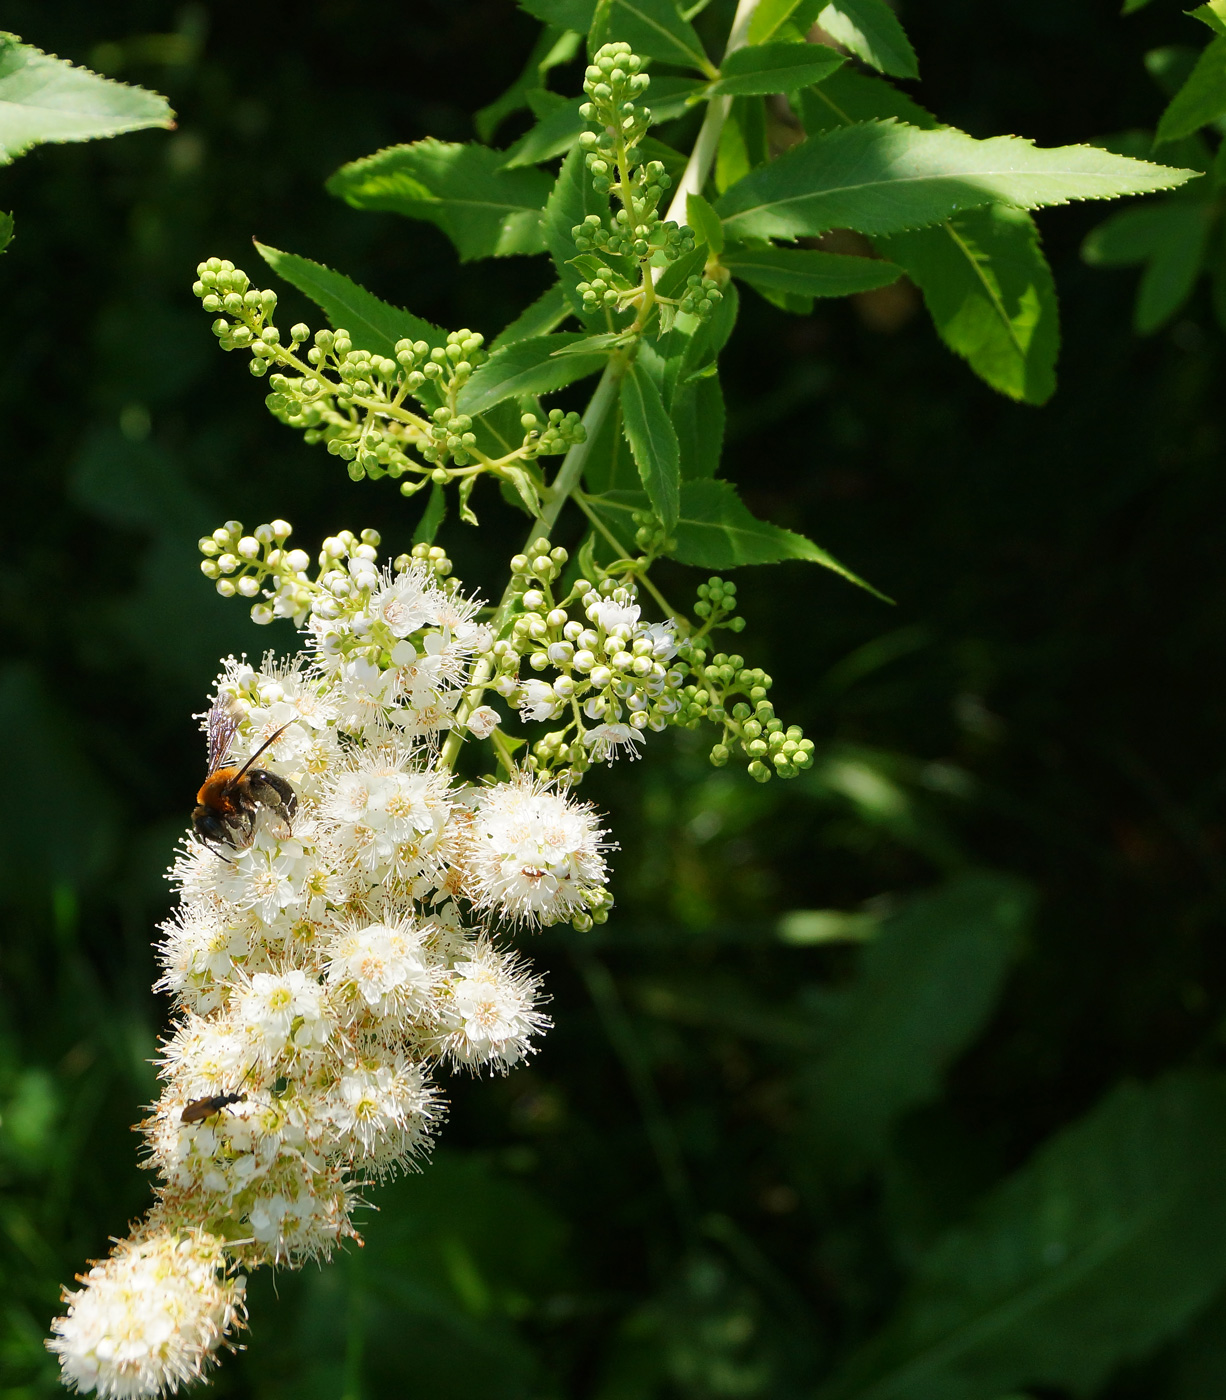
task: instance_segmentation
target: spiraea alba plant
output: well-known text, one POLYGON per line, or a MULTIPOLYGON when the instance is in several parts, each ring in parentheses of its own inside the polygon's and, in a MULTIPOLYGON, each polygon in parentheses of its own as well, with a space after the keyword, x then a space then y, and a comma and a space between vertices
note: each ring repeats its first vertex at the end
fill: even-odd
POLYGON ((358 1234, 354 1217, 380 1179, 423 1162, 443 1117, 442 1074, 503 1071, 531 1052, 546 1023, 539 984, 511 941, 517 933, 564 922, 581 931, 608 917, 611 832, 574 790, 592 764, 639 755, 655 731, 706 727, 714 764, 743 763, 756 781, 792 777, 811 763, 812 744, 774 713, 770 677, 731 647, 742 628, 730 568, 805 559, 859 580, 808 539, 754 517, 719 471, 724 415, 717 359, 737 320, 738 280, 793 313, 909 275, 922 289, 941 336, 997 389, 1033 401, 1050 392, 1057 339, 1054 296, 1029 209, 1177 186, 1191 173, 1078 146, 1044 150, 1013 136, 979 140, 940 124, 878 74, 915 77, 914 54, 882 0, 743 0, 732 16, 711 5, 702 35, 671 0, 524 0, 550 26, 524 79, 477 123, 486 140, 521 98, 546 116, 509 150, 428 140, 384 150, 339 170, 329 188, 357 208, 390 209, 439 224, 465 258, 548 255, 558 282, 501 333, 438 329, 307 258, 256 245, 265 262, 318 305, 329 326, 277 325, 277 297, 221 256, 200 263, 194 289, 222 349, 246 355, 274 416, 344 462, 353 479, 387 480, 425 501, 385 557, 377 533, 337 531, 311 559, 282 520, 249 530, 230 520, 201 542, 203 571, 223 596, 250 599, 253 622, 297 627, 302 648, 287 660, 225 661, 201 719, 210 747, 211 775, 171 873, 180 900, 158 948, 174 1015, 160 1057, 163 1092, 142 1127, 157 1202, 131 1235, 69 1291, 51 1341, 69 1386, 110 1396, 155 1396, 196 1378, 244 1320, 244 1271, 326 1258, 358 1234), (471 525, 491 488, 520 503, 529 520, 502 599, 488 607, 457 582, 434 534, 450 508, 471 525), (703 570, 692 609, 674 609, 651 575, 660 558, 703 570), (569 71, 587 43, 581 98, 546 92, 549 73, 569 71), (597 382, 581 415, 541 400, 591 377, 597 382), (825 251, 819 240, 833 228, 855 231, 861 255, 825 251))

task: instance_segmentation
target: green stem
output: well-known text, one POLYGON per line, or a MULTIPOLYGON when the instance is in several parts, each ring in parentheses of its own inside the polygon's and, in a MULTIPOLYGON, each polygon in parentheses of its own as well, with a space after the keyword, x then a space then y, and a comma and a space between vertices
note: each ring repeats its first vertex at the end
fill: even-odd
MULTIPOLYGON (((584 493, 576 492, 573 497, 576 503, 592 525, 606 540, 622 558, 630 558, 625 546, 600 519, 597 513, 592 510, 584 493)), ((667 616, 684 628, 688 626, 688 620, 677 610, 672 607, 652 582, 645 571, 635 570, 630 575, 640 583, 667 616)))
MULTIPOLYGON (((553 482, 543 494, 542 509, 525 542, 525 549, 539 540, 548 538, 566 501, 579 485, 592 444, 602 428, 617 398, 619 385, 627 363, 618 355, 609 360, 583 416, 585 440, 570 447, 553 482)), ((457 708, 453 725, 441 752, 440 763, 443 768, 453 768, 463 744, 466 720, 476 706, 493 673, 493 665, 483 657, 475 667, 472 678, 457 708)), ((512 581, 508 585, 490 621, 495 637, 501 632, 516 594, 512 581)))
MULTIPOLYGON (((702 126, 665 217, 680 224, 686 223, 686 202, 689 194, 701 194, 717 152, 722 129, 731 108, 732 98, 719 97, 709 100, 702 126)), ((739 0, 724 54, 724 59, 747 44, 749 25, 759 0, 739 0)))

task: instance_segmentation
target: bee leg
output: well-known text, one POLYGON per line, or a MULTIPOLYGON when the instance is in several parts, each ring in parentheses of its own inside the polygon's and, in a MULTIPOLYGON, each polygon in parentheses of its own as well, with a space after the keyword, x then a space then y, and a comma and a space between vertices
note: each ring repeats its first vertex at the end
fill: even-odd
POLYGON ((292 835, 291 820, 298 807, 296 793, 288 781, 276 774, 263 770, 252 770, 248 776, 252 794, 259 803, 280 817, 284 824, 287 835, 292 835))

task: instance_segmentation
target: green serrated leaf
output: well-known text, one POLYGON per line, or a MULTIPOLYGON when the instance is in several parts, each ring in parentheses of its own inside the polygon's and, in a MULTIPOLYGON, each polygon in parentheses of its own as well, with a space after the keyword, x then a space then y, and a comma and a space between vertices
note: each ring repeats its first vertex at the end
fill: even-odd
POLYGON ((767 43, 735 50, 725 61, 720 70, 720 77, 707 89, 710 96, 765 95, 792 92, 821 82, 843 64, 843 57, 827 46, 783 43, 767 43))
POLYGON ((579 109, 585 99, 575 99, 566 103, 547 116, 509 148, 502 163, 502 170, 512 170, 537 164, 566 153, 575 145, 586 126, 579 109))
POLYGON ((821 564, 883 599, 887 599, 806 537, 754 517, 729 482, 718 480, 697 480, 683 483, 674 555, 679 561, 705 568, 716 569, 799 560, 821 564))
POLYGON ((919 288, 941 339, 993 388, 1016 400, 1037 404, 1045 403, 1055 390, 1055 366, 1060 344, 1058 307, 1053 278, 1040 248, 1037 229, 1027 212, 994 205, 956 216, 942 225, 875 240, 880 253, 896 261, 919 288))
POLYGON ((1045 1144, 1024 1167, 989 1195, 966 1225, 947 1234, 924 1258, 893 1320, 819 1394, 820 1400, 981 1400, 1020 1388, 1092 1394, 1121 1363, 1142 1357, 1208 1302, 1226 1277, 1226 1195, 1221 1188, 1221 1163, 1226 1157, 1226 1086, 1219 1075, 1187 1073, 1169 1076, 1148 1087, 1125 1083, 1084 1118, 1045 1144))
MULTIPOLYGON (((576 253, 572 230, 590 214, 608 215, 608 200, 593 189, 583 152, 576 147, 566 157, 547 202, 541 221, 542 235, 555 266, 562 287, 575 314, 583 316, 583 303, 575 289, 584 276, 576 265, 576 253)), ((621 261, 613 261, 613 266, 621 268, 621 261)))
POLYGON ((435 482, 431 487, 426 507, 412 538, 412 544, 433 544, 439 529, 446 515, 446 497, 444 488, 435 482))
MULTIPOLYGON (((587 126, 579 111, 586 98, 576 98, 561 105, 544 116, 541 121, 509 149, 500 168, 510 170, 538 164, 569 152, 587 126)), ((655 122, 665 122, 682 115, 689 109, 691 97, 705 91, 706 85, 696 80, 663 76, 653 78, 649 94, 650 106, 655 122)), ((658 158, 649 152, 648 147, 654 144, 650 139, 640 146, 647 158, 658 158)))
POLYGON ((721 259, 722 264, 735 276, 758 288, 769 288, 808 297, 838 297, 892 284, 901 274, 901 268, 886 260, 814 251, 767 247, 763 248, 741 248, 729 251, 721 259))
POLYGON ((110 80, 22 43, 17 36, 0 31, 0 164, 8 163, 38 143, 73 142, 108 137, 151 127, 171 128, 174 124, 174 114, 166 100, 156 93, 110 80))
POLYGON ((255 241, 255 248, 275 273, 300 291, 323 310, 333 328, 344 327, 349 333, 355 347, 388 357, 393 356, 396 342, 401 339, 424 340, 432 347, 445 345, 447 332, 403 309, 385 302, 344 275, 309 259, 279 250, 255 241))
POLYGON ((457 396, 457 406, 461 412, 471 415, 484 413, 504 400, 530 394, 541 394, 555 391, 604 368, 608 357, 603 353, 557 356, 557 350, 587 339, 583 333, 561 333, 519 340, 500 349, 476 370, 457 396))
POLYGON ((1218 37, 1211 41, 1200 56, 1186 80, 1171 100, 1160 119, 1155 137, 1155 147, 1185 137, 1226 114, 1226 38, 1218 37))
POLYGON ((719 254, 724 249, 724 238, 722 225, 712 205, 701 194, 689 193, 686 200, 686 222, 696 233, 700 242, 705 243, 713 253, 719 254))
POLYGON ((651 507, 669 532, 677 523, 679 504, 679 449, 676 432, 664 407, 659 388, 644 366, 636 362, 630 366, 621 381, 619 396, 624 432, 651 507))
POLYGON ((707 57, 697 33, 689 22, 683 18, 674 0, 600 0, 589 33, 589 52, 594 53, 601 45, 619 40, 628 42, 637 54, 681 67, 695 69, 710 78, 717 77, 717 71, 707 57))
POLYGON ((713 478, 719 470, 726 423, 726 411, 718 375, 712 374, 690 380, 682 384, 674 395, 669 411, 678 436, 680 471, 683 487, 685 482, 713 478))
POLYGON ((1082 145, 1041 150, 1021 137, 997 137, 979 141, 954 129, 922 130, 891 120, 846 127, 802 142, 765 167, 752 171, 724 194, 716 205, 728 233, 735 238, 812 236, 842 226, 878 236, 938 223, 961 211, 996 202, 1020 208, 1035 208, 1082 199, 1107 198, 1177 186, 1196 173, 1134 160, 1082 145))
POLYGON ((13 237, 14 225, 13 214, 0 211, 0 252, 6 250, 13 237))
POLYGON ((1081 247, 1084 260, 1092 266, 1112 267, 1146 263, 1134 310, 1134 326, 1140 334, 1150 334, 1167 322, 1186 301, 1204 265, 1214 210, 1209 202, 1171 199, 1119 211, 1089 234, 1081 247))
POLYGON ((879 1159, 885 1151, 891 1129, 902 1114, 939 1096, 944 1074, 962 1051, 976 1039, 996 1003, 1007 971, 1018 954, 1035 899, 1030 887, 1002 874, 979 873, 963 876, 914 899, 880 924, 878 935, 863 951, 859 978, 852 984, 834 1037, 823 1056, 802 1074, 800 1094, 804 1106, 807 1135, 836 1171, 852 1175, 879 1159))
POLYGON ((1208 2, 1200 5, 1186 13, 1191 17, 1196 18, 1204 23, 1218 35, 1226 37, 1226 0, 1208 0, 1208 2))
POLYGON ((563 288, 560 283, 549 288, 514 321, 503 330, 488 347, 491 354, 507 345, 531 338, 548 335, 572 315, 572 311, 563 288))
POLYGON ((749 45, 757 45, 769 42, 787 22, 799 4, 801 0, 758 0, 750 21, 747 37, 749 45))
POLYGON ((816 21, 832 38, 874 68, 896 77, 912 79, 919 77, 916 55, 900 22, 885 0, 835 0, 820 11, 816 21))
POLYGON ((534 17, 553 26, 586 34, 591 24, 597 0, 518 0, 520 8, 534 17))
POLYGON ((474 126, 481 141, 488 143, 504 120, 514 113, 532 105, 534 91, 542 86, 549 71, 570 61, 581 49, 582 35, 548 26, 539 36, 521 73, 506 91, 492 103, 476 112, 473 117, 474 126))
POLYGON ((764 98, 758 97, 742 97, 732 99, 732 105, 721 130, 714 176, 716 191, 721 194, 756 168, 765 164, 769 156, 764 98))
POLYGON ((539 220, 552 184, 548 175, 532 169, 505 171, 500 168, 505 155, 482 145, 449 143, 429 138, 420 142, 386 148, 371 156, 343 166, 326 182, 328 191, 358 209, 390 211, 435 224, 454 242, 462 261, 545 251, 539 220))
POLYGON ((818 87, 800 93, 802 125, 809 136, 856 123, 893 118, 924 130, 939 126, 934 116, 887 81, 844 66, 818 87))

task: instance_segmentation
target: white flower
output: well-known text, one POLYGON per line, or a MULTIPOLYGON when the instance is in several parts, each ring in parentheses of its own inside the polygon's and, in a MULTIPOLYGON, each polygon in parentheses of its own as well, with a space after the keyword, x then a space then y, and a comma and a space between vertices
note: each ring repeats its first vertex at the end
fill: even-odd
POLYGON ((354 1164, 373 1165, 378 1175, 406 1162, 428 1145, 435 1097, 420 1066, 397 1054, 388 1062, 364 1061, 347 1067, 330 1094, 330 1118, 341 1136, 340 1145, 354 1164))
POLYGON ((436 980, 424 952, 420 933, 408 926, 376 923, 363 928, 353 928, 337 936, 331 946, 327 974, 328 983, 344 1004, 358 1004, 376 1018, 410 1019, 419 1015, 429 1004, 436 980))
POLYGON ((367 656, 356 656, 340 665, 338 691, 338 721, 344 728, 361 732, 382 724, 387 708, 393 703, 397 684, 396 672, 392 670, 383 671, 367 656))
POLYGON ((521 698, 519 702, 520 716, 526 721, 542 721, 554 718, 561 713, 562 702, 550 684, 541 680, 529 679, 521 683, 521 698))
POLYGON ((287 1160, 278 1174, 262 1183, 259 1196, 253 1200, 248 1212, 251 1234, 273 1262, 328 1255, 339 1239, 354 1232, 348 1220, 354 1200, 344 1178, 343 1167, 339 1165, 326 1171, 311 1171, 303 1162, 287 1160))
POLYGON ((409 756, 400 749, 390 747, 366 751, 357 770, 339 775, 321 810, 333 839, 351 862, 355 860, 374 882, 392 873, 407 879, 439 869, 437 850, 450 808, 447 775, 427 770, 407 770, 409 756))
POLYGON ((584 742, 590 749, 593 760, 598 762, 606 758, 610 765, 621 749, 625 747, 631 760, 639 757, 638 748, 643 742, 643 735, 637 730, 623 723, 605 723, 596 726, 586 732, 584 742))
POLYGON ((384 625, 394 637, 403 638, 427 625, 434 620, 438 605, 437 596, 439 592, 430 571, 422 566, 414 566, 392 579, 385 576, 385 582, 370 598, 368 610, 372 618, 384 625))
POLYGON ((652 655, 656 660, 664 662, 670 660, 677 654, 678 644, 674 622, 670 619, 660 622, 652 623, 640 629, 635 635, 635 640, 642 638, 650 642, 652 647, 652 655))
POLYGON ((501 721, 501 717, 497 711, 488 705, 482 705, 473 710, 467 721, 467 727, 470 733, 477 739, 485 739, 497 728, 501 721))
POLYGON ((90 1268, 81 1290, 65 1291, 66 1315, 55 1320, 47 1348, 59 1356, 64 1383, 75 1391, 96 1391, 103 1400, 135 1400, 171 1392, 200 1377, 227 1333, 243 1324, 244 1279, 221 1275, 225 1264, 222 1241, 197 1228, 180 1232, 165 1231, 120 1244, 108 1260, 90 1268))
POLYGON ((285 1053, 295 1050, 318 1050, 327 1044, 336 1028, 321 985, 304 970, 291 969, 282 973, 257 973, 236 1000, 235 1014, 240 1028, 249 1036, 254 1053, 265 1063, 270 1065, 285 1053))
POLYGON ((274 924, 281 912, 302 902, 306 895, 306 876, 313 863, 313 853, 301 841, 294 839, 278 840, 268 827, 258 827, 251 846, 224 859, 217 855, 213 867, 215 893, 238 909, 253 911, 264 924, 274 924))
POLYGON ((629 593, 623 589, 617 589, 611 597, 601 599, 590 606, 586 613, 589 620, 594 622, 607 633, 611 633, 618 627, 634 628, 640 618, 641 610, 638 604, 631 601, 629 593))
POLYGON ((536 784, 529 775, 521 774, 513 781, 496 784, 478 794, 468 869, 471 895, 477 908, 496 910, 511 920, 548 925, 570 918, 585 907, 587 895, 596 893, 607 880, 600 829, 591 807, 536 784))
POLYGON ((450 1029, 443 1046, 457 1062, 467 1065, 492 1063, 506 1069, 532 1051, 531 1037, 548 1026, 548 1018, 536 1010, 537 982, 522 972, 512 958, 498 952, 487 944, 475 949, 473 957, 458 962, 449 985, 451 997, 444 1010, 443 1023, 450 1029))

